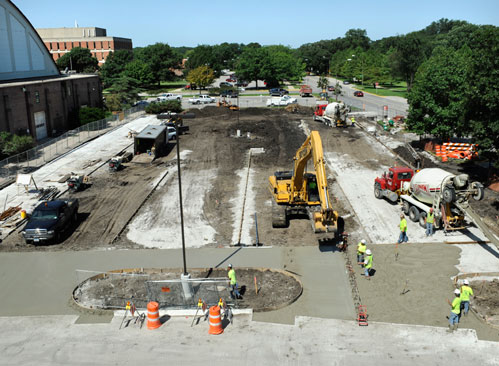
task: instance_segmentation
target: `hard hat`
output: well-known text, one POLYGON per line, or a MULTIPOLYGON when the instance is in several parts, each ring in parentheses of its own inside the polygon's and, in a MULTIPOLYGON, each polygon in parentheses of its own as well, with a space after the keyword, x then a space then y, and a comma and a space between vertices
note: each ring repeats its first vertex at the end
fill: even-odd
POLYGON ((228 264, 228 267, 231 268, 232 268, 232 264, 228 264))
POLYGON ((463 282, 464 285, 469 285, 469 282, 466 278, 463 282))
POLYGON ((454 294, 459 295, 460 295, 460 290, 459 289, 455 289, 454 292, 454 294))
POLYGON ((371 250, 369 249, 367 249, 366 252, 367 255, 371 255, 371 250))
POLYGON ((366 244, 366 240, 364 239, 362 239, 361 242, 362 244, 366 244))

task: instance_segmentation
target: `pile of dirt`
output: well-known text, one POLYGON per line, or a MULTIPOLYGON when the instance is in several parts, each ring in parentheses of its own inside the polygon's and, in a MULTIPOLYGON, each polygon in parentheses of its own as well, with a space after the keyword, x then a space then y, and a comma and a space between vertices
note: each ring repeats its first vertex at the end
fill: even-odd
MULTIPOLYGON (((234 304, 239 308, 250 308, 256 311, 269 311, 284 307, 295 301, 302 294, 302 285, 292 274, 268 269, 236 268, 236 272, 242 298, 235 302, 230 296, 227 282, 217 290, 217 294, 209 293, 206 286, 200 286, 197 282, 193 286, 194 296, 191 304, 185 304, 182 294, 182 288, 179 282, 173 283, 159 295, 148 293, 146 281, 171 280, 178 280, 182 272, 180 269, 148 269, 138 272, 119 274, 120 273, 98 275, 79 284, 72 294, 76 303, 84 308, 99 309, 114 309, 124 307, 127 301, 132 300, 138 308, 146 308, 148 301, 158 301, 162 308, 177 308, 181 305, 185 308, 191 308, 196 306, 198 297, 208 302, 208 305, 215 305, 220 296, 229 304, 234 304)), ((191 269, 189 271, 192 279, 227 278, 227 271, 223 269, 191 269)))
POLYGON ((499 327, 499 279, 495 279, 492 281, 471 281, 470 284, 474 293, 474 298, 472 301, 472 305, 473 309, 489 323, 499 327))

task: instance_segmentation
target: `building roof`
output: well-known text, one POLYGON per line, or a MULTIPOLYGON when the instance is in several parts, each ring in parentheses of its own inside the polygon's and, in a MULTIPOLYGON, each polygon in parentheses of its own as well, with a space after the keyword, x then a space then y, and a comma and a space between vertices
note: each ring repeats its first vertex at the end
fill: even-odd
POLYGON ((153 139, 155 140, 160 134, 164 132, 167 127, 168 126, 160 125, 148 125, 134 138, 139 139, 153 139))
POLYGON ((5 80, 20 79, 36 77, 42 77, 59 75, 59 71, 52 57, 45 46, 42 40, 29 21, 15 5, 10 0, 0 0, 0 81, 5 80))
POLYGON ((19 80, 20 79, 10 80, 5 80, 7 81, 0 80, 0 88, 7 88, 19 86, 20 87, 32 84, 41 84, 53 82, 56 82, 72 80, 84 78, 96 78, 100 77, 96 74, 63 74, 51 77, 30 78, 19 80))

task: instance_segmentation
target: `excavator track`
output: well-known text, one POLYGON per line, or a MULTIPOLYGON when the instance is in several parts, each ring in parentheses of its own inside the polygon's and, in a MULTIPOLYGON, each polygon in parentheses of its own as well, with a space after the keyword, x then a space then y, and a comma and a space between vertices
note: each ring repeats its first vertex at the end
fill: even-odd
POLYGON ((273 228, 284 228, 288 226, 287 214, 286 213, 286 208, 285 206, 281 206, 276 203, 274 200, 272 207, 272 224, 273 228))

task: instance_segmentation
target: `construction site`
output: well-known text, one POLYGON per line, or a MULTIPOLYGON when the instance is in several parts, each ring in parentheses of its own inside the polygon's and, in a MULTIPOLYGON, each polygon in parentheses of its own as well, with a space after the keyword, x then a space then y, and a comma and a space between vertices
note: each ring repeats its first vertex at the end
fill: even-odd
MULTIPOLYGON (((163 121, 154 115, 137 114, 125 124, 87 142, 29 173, 29 178, 0 190, 0 202, 5 202, 0 251, 9 256, 2 268, 15 267, 14 255, 27 255, 20 284, 9 282, 11 286, 35 287, 42 269, 51 290, 34 290, 41 306, 52 310, 36 311, 31 315, 71 314, 82 319, 93 316, 108 318, 132 300, 143 311, 151 300, 164 305, 160 310, 173 317, 171 309, 197 310, 198 296, 170 303, 153 298, 144 281, 177 281, 182 276, 182 257, 193 279, 220 279, 214 299, 221 297, 234 311, 236 320, 225 328, 225 332, 245 333, 240 327, 253 327, 255 333, 266 332, 263 323, 302 325, 309 316, 308 326, 325 318, 334 327, 341 323, 356 334, 372 327, 386 327, 386 334, 418 333, 423 346, 428 333, 435 338, 427 343, 427 356, 436 350, 431 345, 453 336, 462 337, 464 345, 485 341, 480 364, 498 364, 498 357, 486 353, 499 343, 499 215, 499 193, 486 186, 488 166, 451 159, 444 161, 425 149, 426 142, 407 132, 391 133, 362 113, 355 115, 355 122, 339 128, 314 120, 312 107, 234 109, 210 106, 190 109, 183 123, 189 130, 173 139, 163 136, 163 121), (439 168, 454 176, 466 175, 483 186, 470 184, 472 192, 458 202, 465 211, 456 230, 450 226, 455 222, 442 216, 442 226, 431 236, 426 236, 418 212, 416 220, 398 197, 393 201, 375 195, 375 180, 394 167, 409 167, 415 171, 439 168), (29 239, 25 224, 41 201, 40 191, 53 192, 48 199, 78 202, 77 214, 55 241, 29 239), (281 186, 304 166, 307 201, 313 208, 308 216, 298 209, 299 202, 277 220, 275 216, 281 186), (475 292, 469 315, 461 321, 458 332, 447 334, 448 299, 466 278, 475 292), (372 277, 364 278, 364 269, 356 263, 357 245, 363 238, 374 255, 372 277), (229 297, 226 267, 233 264, 244 292, 240 302, 229 297), (163 148, 136 139, 150 125, 159 130, 151 135, 163 148), (406 212, 408 243, 398 243, 400 214, 406 212), (110 272, 149 276, 145 279, 110 278, 110 272), (67 185, 72 175, 78 174, 83 185, 79 190, 67 185), (253 309, 252 317, 238 321, 237 312, 253 309), (315 199, 308 185, 313 181, 319 189, 315 199), (118 156, 119 170, 109 164, 118 156), (180 211, 179 179, 181 183, 182 207, 180 211)), ((32 306, 12 308, 28 298, 17 298, 13 289, 4 287, 3 315, 28 315, 32 306)), ((159 285, 157 293, 166 296, 176 285, 159 285)), ((178 327, 172 319, 162 332, 178 327)), ((414 356, 416 350, 404 351, 400 354, 414 356)), ((297 360, 290 350, 288 361, 297 360)))

